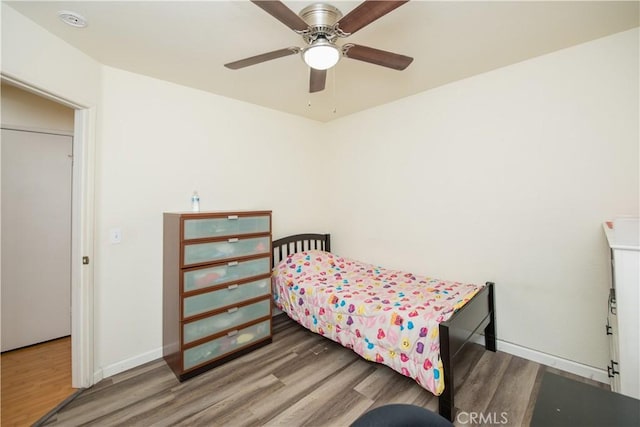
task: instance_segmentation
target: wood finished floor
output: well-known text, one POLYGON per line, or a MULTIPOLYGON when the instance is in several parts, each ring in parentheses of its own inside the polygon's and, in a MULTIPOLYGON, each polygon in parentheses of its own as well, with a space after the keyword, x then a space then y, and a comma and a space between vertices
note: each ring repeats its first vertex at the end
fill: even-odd
MULTIPOLYGON (((58 413, 46 421, 44 425, 79 426, 347 426, 367 410, 389 403, 408 403, 421 406, 437 412, 437 398, 411 380, 382 365, 366 361, 338 344, 305 330, 285 316, 278 316, 274 321, 274 343, 182 383, 178 381, 162 359, 154 361, 106 379, 86 390, 58 413)), ((481 345, 469 345, 455 366, 457 392, 455 404, 459 411, 507 413, 509 426, 529 425, 543 372, 553 369, 504 353, 487 352, 481 345)), ((568 374, 562 374, 572 378, 606 387, 602 384, 568 374)))
POLYGON ((1 426, 6 427, 17 427, 30 426, 54 408, 61 402, 76 391, 71 385, 71 337, 65 337, 29 347, 6 352, 1 355, 1 426))

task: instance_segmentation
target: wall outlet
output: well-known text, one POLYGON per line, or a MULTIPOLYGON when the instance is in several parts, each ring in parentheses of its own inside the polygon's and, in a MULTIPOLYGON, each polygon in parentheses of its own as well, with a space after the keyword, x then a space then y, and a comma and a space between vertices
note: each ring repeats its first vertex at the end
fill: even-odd
POLYGON ((110 229, 109 236, 110 243, 114 244, 121 243, 122 238, 122 234, 121 229, 117 228, 110 229))

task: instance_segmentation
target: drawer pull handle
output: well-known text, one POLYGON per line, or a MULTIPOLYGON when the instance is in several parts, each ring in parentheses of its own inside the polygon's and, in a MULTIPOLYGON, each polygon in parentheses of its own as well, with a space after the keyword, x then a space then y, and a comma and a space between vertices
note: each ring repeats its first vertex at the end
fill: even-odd
POLYGON ((229 308, 227 311, 227 313, 233 313, 237 311, 238 311, 238 307, 232 307, 234 308, 229 308))
POLYGON ((229 337, 231 337, 237 334, 238 332, 238 330, 234 330, 227 333, 228 338, 229 337))
POLYGON ((230 261, 232 262, 228 262, 227 265, 229 267, 237 266, 238 265, 238 261, 230 261))
POLYGON ((613 335, 612 329, 610 325, 606 325, 606 335, 613 335))
POLYGON ((229 238, 228 241, 229 243, 233 243, 238 242, 239 239, 237 238, 229 238))
POLYGON ((228 286, 228 290, 232 290, 237 289, 239 285, 237 284, 233 284, 228 286))
POLYGON ((228 215, 228 220, 236 220, 238 219, 238 215, 228 215))

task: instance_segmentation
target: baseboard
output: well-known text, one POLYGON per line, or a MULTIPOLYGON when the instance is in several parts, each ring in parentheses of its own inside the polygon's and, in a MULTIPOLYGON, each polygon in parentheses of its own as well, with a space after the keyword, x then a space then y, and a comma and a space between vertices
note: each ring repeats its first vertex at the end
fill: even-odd
MULTIPOLYGON (((607 384, 609 383, 607 372, 605 370, 586 365, 535 350, 524 347, 508 342, 497 340, 497 349, 502 352, 514 355, 547 366, 551 367, 583 377, 607 384)), ((472 341, 484 346, 484 336, 477 335, 473 337, 472 341)))
POLYGON ((101 369, 96 370, 93 375, 93 380, 90 386, 90 387, 94 385, 99 383, 104 377, 103 370, 101 369))
POLYGON ((133 357, 104 367, 98 372, 94 373, 94 384, 100 380, 117 374, 157 359, 162 358, 162 347, 133 357))

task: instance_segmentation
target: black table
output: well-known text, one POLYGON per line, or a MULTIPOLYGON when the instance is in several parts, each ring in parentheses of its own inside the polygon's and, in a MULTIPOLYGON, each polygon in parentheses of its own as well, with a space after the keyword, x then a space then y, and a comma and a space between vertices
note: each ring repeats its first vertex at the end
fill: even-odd
POLYGON ((636 427, 640 426, 640 400, 635 399, 601 388, 566 378, 549 372, 545 372, 534 409, 531 425, 533 427, 559 427, 586 426, 603 427, 612 426, 619 427, 628 426, 636 427))

